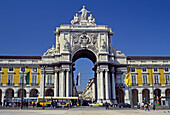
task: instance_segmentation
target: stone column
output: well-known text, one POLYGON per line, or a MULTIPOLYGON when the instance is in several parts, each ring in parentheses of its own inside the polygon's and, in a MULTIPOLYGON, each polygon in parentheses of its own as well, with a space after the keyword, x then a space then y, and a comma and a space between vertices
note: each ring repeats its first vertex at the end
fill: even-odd
POLYGON ((103 78, 103 71, 104 70, 100 71, 100 94, 101 92, 100 99, 102 99, 103 101, 104 97, 104 86, 103 81, 104 83, 103 78))
POLYGON ((44 75, 44 70, 43 69, 45 68, 42 68, 41 75, 40 88, 40 97, 43 97, 44 91, 44 78, 45 80, 44 75))
POLYGON ((116 102, 116 94, 115 91, 116 93, 115 88, 115 80, 114 71, 112 71, 112 94, 113 102, 116 103, 115 100, 116 102))
POLYGON ((109 100, 109 89, 108 76, 108 70, 105 70, 105 92, 106 100, 109 100))
POLYGON ((73 94, 73 92, 72 94, 73 90, 72 87, 73 89, 72 77, 72 73, 71 70, 69 76, 70 74, 70 95, 72 98, 73 94))
POLYGON ((55 77, 54 81, 55 79, 54 86, 54 97, 58 97, 58 88, 59 90, 58 83, 58 79, 59 75, 58 77, 58 71, 55 71, 55 77))
POLYGON ((92 97, 95 101, 95 83, 93 83, 92 86, 92 95, 93 93, 92 97))
POLYGON ((1 103, 2 101, 2 106, 4 106, 4 101, 5 91, 3 92, 2 90, 2 98, 1 103))
POLYGON ((100 75, 99 70, 95 72, 97 72, 97 100, 101 99, 100 98, 100 75))
POLYGON ((70 78, 69 74, 69 70, 66 70, 66 97, 69 97, 70 95, 69 87, 70 83, 69 84, 70 80, 69 78, 70 78))
POLYGON ((27 92, 26 90, 26 98, 29 98, 30 96, 30 92, 27 92))
POLYGON ((64 74, 64 70, 62 70, 60 71, 59 84, 59 97, 65 97, 65 85, 64 81, 65 77, 64 74))
POLYGON ((142 101, 142 91, 139 91, 138 96, 138 101, 141 105, 142 101))

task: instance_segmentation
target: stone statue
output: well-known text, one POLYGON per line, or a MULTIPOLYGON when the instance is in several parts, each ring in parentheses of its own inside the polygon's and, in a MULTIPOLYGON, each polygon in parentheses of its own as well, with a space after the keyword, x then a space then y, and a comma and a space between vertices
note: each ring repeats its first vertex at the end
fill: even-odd
POLYGON ((74 15, 74 19, 70 22, 73 24, 79 23, 79 19, 78 14, 77 12, 75 17, 74 15))
POLYGON ((86 20, 88 16, 87 17, 87 13, 93 13, 91 11, 87 11, 85 8, 85 6, 83 6, 83 8, 79 11, 76 13, 81 13, 79 12, 83 13, 81 15, 81 19, 82 19, 86 20))
POLYGON ((48 49, 44 54, 45 55, 54 55, 56 53, 56 49, 53 44, 52 48, 48 49))
POLYGON ((106 41, 105 43, 104 39, 102 39, 101 44, 102 49, 105 49, 106 47, 106 41))
POLYGON ((69 51, 70 50, 70 46, 69 42, 65 39, 64 49, 65 51, 69 51))

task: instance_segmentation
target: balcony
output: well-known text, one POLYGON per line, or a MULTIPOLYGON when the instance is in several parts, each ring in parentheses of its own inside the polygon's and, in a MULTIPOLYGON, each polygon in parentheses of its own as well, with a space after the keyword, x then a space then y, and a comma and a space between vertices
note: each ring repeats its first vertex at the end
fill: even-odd
POLYGON ((147 83, 143 83, 143 86, 149 86, 149 84, 147 83))
POLYGON ((15 84, 11 83, 7 83, 9 87, 10 86, 13 86, 15 84))
POLYGON ((132 86, 138 86, 138 84, 136 83, 132 83, 132 86))
POLYGON ((46 83, 46 86, 44 87, 49 88, 54 88, 54 83, 46 83))
POLYGON ((38 86, 38 83, 31 83, 32 86, 38 86))

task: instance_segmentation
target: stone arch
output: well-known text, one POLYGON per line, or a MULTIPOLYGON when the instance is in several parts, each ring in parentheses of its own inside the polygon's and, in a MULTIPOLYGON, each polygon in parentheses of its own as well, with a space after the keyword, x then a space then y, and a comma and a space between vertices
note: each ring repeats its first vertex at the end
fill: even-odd
POLYGON ((132 89, 132 98, 133 106, 136 105, 138 105, 138 90, 136 89, 132 89))
POLYGON ((77 59, 82 58, 86 58, 90 59, 94 64, 97 60, 97 57, 94 52, 88 49, 83 49, 76 51, 72 56, 72 60, 74 63, 77 59))
POLYGON ((45 96, 54 96, 54 90, 52 89, 47 89, 45 92, 45 96))
POLYGON ((146 103, 150 101, 150 93, 149 89, 143 89, 142 94, 142 99, 144 103, 146 103))
POLYGON ((118 103, 124 103, 124 92, 121 88, 117 88, 116 91, 116 99, 118 103))
POLYGON ((26 90, 24 89, 19 89, 18 92, 18 98, 22 98, 22 90, 23 92, 23 97, 26 97, 26 90))
POLYGON ((36 89, 31 89, 30 93, 30 97, 38 97, 38 90, 36 89))
POLYGON ((6 98, 10 98, 14 97, 14 90, 10 88, 6 90, 5 95, 6 98))
POLYGON ((2 90, 0 88, 0 104, 2 101, 2 90))
POLYGON ((169 88, 165 90, 166 101, 169 101, 170 103, 170 98, 166 98, 169 97, 170 97, 170 89, 169 88))
POLYGON ((161 90, 159 89, 155 89, 154 92, 154 101, 156 101, 156 102, 161 104, 161 97, 160 99, 161 94, 161 90))

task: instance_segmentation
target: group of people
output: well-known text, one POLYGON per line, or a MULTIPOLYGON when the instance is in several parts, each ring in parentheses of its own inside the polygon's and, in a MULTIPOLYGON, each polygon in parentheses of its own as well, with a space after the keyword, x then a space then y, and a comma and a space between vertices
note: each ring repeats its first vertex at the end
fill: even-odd
MULTIPOLYGON (((151 107, 150 103, 148 102, 144 103, 142 103, 141 106, 143 110, 148 111, 146 110, 150 111, 151 107)), ((155 109, 155 103, 152 103, 152 107, 154 111, 155 109)))

